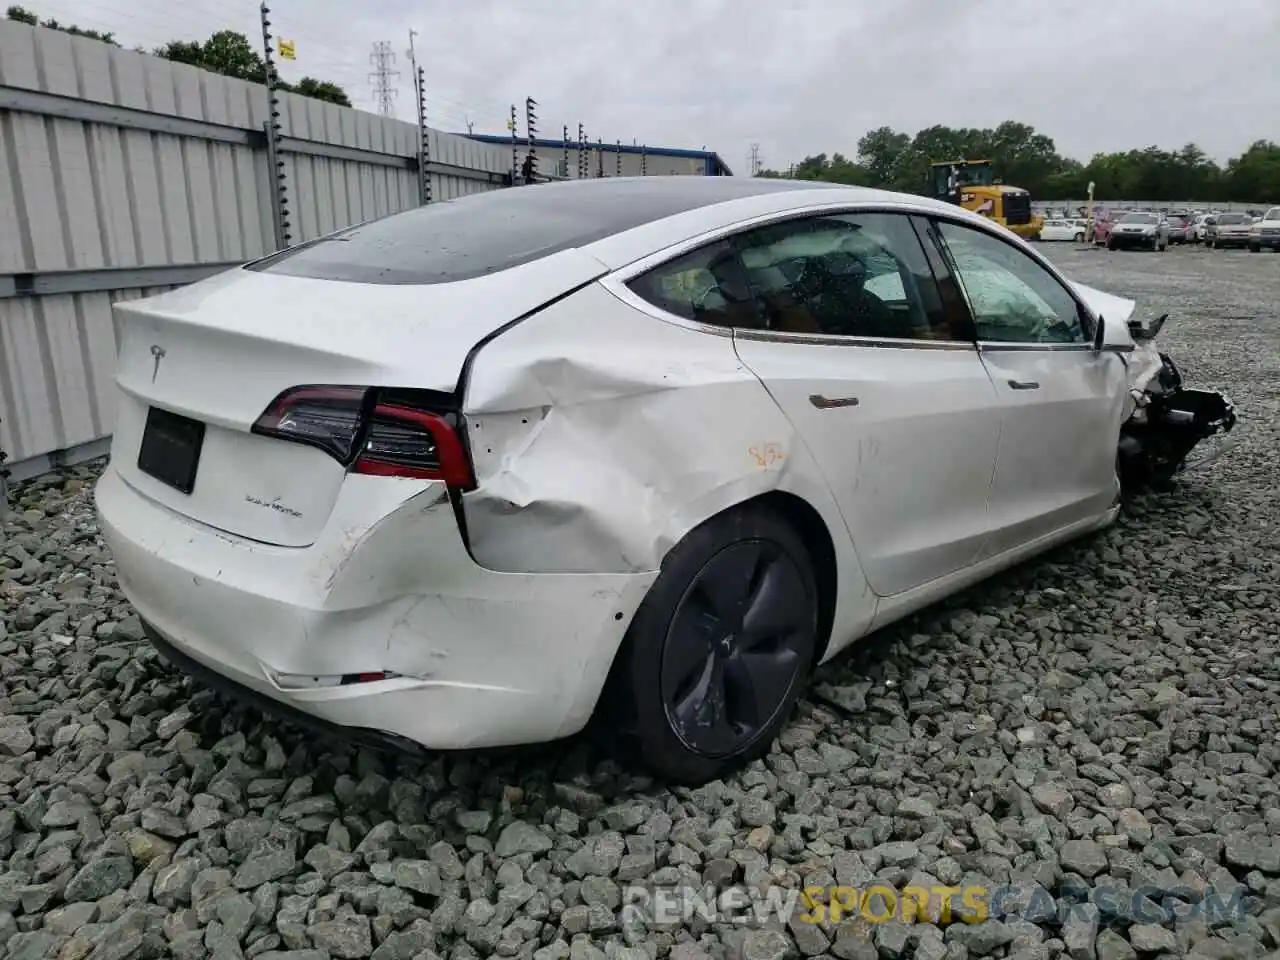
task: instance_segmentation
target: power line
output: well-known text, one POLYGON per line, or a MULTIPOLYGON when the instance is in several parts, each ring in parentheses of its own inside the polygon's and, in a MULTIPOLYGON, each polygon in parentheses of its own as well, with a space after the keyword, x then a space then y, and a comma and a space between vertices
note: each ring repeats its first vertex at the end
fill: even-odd
POLYGON ((394 100, 399 91, 392 85, 392 80, 400 76, 399 71, 392 69, 395 59, 389 40, 374 42, 370 60, 375 69, 368 75, 374 86, 374 98, 378 105, 378 113, 385 117, 395 117, 394 100))

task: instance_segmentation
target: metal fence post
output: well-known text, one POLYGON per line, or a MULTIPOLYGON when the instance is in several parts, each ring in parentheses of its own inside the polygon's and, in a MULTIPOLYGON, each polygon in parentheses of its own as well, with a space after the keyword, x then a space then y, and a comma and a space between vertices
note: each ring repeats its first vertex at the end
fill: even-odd
POLYGON ((519 172, 518 151, 517 120, 517 109, 515 103, 510 106, 510 113, 509 126, 511 134, 512 153, 511 182, 512 186, 516 185, 519 172))
POLYGON ((536 118, 535 108, 537 104, 533 98, 527 96, 525 105, 526 109, 526 127, 527 143, 526 166, 530 173, 529 182, 533 182, 537 175, 536 138, 536 118))
POLYGON ((267 143, 267 157, 271 190, 274 234, 274 239, 277 250, 290 246, 292 241, 289 222, 288 195, 284 161, 280 158, 279 140, 282 130, 280 122, 280 105, 276 90, 277 77, 273 59, 268 5, 264 1, 260 6, 264 51, 264 78, 270 119, 263 125, 267 143))
POLYGON ((425 93, 425 75, 422 67, 417 67, 417 80, 419 99, 419 126, 421 139, 419 164, 422 202, 425 205, 430 203, 432 199, 430 172, 430 145, 429 130, 427 123, 425 93))

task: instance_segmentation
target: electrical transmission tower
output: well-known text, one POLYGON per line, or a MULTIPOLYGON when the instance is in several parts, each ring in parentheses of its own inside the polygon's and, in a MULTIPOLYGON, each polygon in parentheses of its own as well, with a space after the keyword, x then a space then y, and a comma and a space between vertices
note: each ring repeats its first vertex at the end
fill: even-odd
POLYGON ((750 164, 751 174, 753 177, 759 174, 761 168, 760 153, 760 143, 752 143, 750 147, 750 164))
POLYGON ((378 106, 378 114, 387 117, 395 116, 394 99, 399 94, 392 81, 399 76, 399 71, 392 68, 396 58, 389 41, 377 41, 373 45, 370 61, 375 69, 368 75, 374 87, 374 96, 378 106))

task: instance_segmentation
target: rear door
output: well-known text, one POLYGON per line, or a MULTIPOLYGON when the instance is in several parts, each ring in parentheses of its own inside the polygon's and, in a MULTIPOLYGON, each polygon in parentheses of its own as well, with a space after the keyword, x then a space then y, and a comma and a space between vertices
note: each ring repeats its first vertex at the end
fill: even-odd
POLYGON ((975 328, 980 356, 999 395, 1003 413, 998 458, 990 500, 992 536, 981 555, 986 558, 1106 511, 1119 491, 1114 467, 1126 386, 1124 361, 1113 353, 1095 353, 1091 345, 1092 321, 1084 307, 1058 278, 1024 250, 986 230, 942 219, 935 224, 950 266, 959 280, 975 328))
POLYGON ((740 358, 761 380, 809 446, 839 504, 871 588, 882 597, 901 593, 971 564, 988 533, 987 498, 996 458, 1001 418, 999 400, 968 333, 945 308, 923 247, 908 216, 890 212, 860 212, 795 218, 738 234, 732 242, 762 318, 757 328, 736 328, 735 341, 740 358))

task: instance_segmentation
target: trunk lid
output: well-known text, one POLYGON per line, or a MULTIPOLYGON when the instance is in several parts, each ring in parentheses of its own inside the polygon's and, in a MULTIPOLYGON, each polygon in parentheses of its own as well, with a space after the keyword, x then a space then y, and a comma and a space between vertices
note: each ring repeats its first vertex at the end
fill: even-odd
MULTIPOLYGON (((235 269, 158 297, 115 304, 121 338, 116 380, 120 392, 112 448, 112 465, 138 492, 191 519, 229 533, 275 545, 301 547, 314 542, 326 524, 346 475, 345 468, 321 449, 251 433, 251 427, 280 393, 300 385, 347 385, 455 391, 466 356, 480 341, 507 323, 608 272, 599 261, 576 250, 568 250, 497 273, 453 283, 402 285, 339 282, 235 269), (203 424, 194 483, 188 493, 138 466, 146 426, 153 407, 203 424)), ((169 451, 188 425, 167 428, 169 451)))

